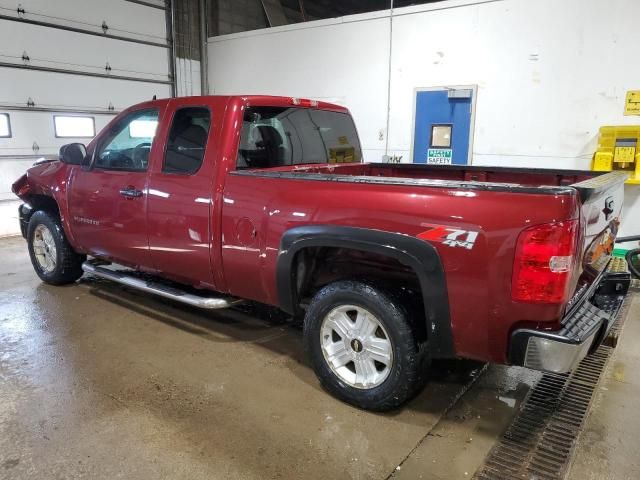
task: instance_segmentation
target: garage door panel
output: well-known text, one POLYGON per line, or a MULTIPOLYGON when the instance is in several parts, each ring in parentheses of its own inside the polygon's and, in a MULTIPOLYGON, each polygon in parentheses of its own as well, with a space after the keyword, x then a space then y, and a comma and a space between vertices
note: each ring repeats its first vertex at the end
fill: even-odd
MULTIPOLYGON (((55 157, 62 145, 76 141, 86 144, 90 142, 91 138, 55 138, 53 117, 56 113, 44 112, 9 111, 12 130, 12 137, 2 139, 0 145, 0 202, 15 199, 15 195, 11 191, 11 185, 18 178, 40 157, 55 157)), ((112 119, 114 115, 86 115, 94 118, 97 133, 112 119)), ((0 218, 0 225, 4 220, 0 218)))
MULTIPOLYGON (((37 106, 75 107, 82 108, 107 108, 110 101, 117 110, 145 100, 150 100, 155 94, 159 98, 170 97, 170 85, 154 84, 118 80, 95 78, 25 70, 10 70, 12 75, 0 74, 0 103, 15 103, 26 105, 28 99, 32 98, 37 106)), ((5 74, 8 69, 3 69, 5 74)))
MULTIPOLYGON (((56 157, 61 145, 77 141, 87 144, 92 138, 57 138, 54 125, 54 115, 78 115, 92 117, 96 134, 113 118, 116 112, 142 101, 172 96, 169 81, 169 56, 172 50, 167 47, 165 10, 121 0, 0 0, 0 14, 10 19, 0 19, 0 86, 0 113, 9 113, 12 137, 0 139, 0 202, 16 198, 10 191, 13 182, 39 157, 56 157), (108 27, 106 37, 101 27, 103 20, 108 27), (27 110, 29 99, 34 103, 34 110, 27 110), (24 51, 30 58, 25 64, 22 59, 24 51), (23 15, 17 12, 18 5, 26 11, 23 15), (63 27, 81 30, 71 32, 63 27), (45 25, 35 25, 29 22, 40 22, 45 25), (108 61, 111 70, 104 69, 108 61)), ((5 217, 8 210, 15 216, 16 209, 11 205, 0 212, 0 233, 18 233, 17 220, 5 217)), ((146 0, 155 3, 163 0, 146 0)))
POLYGON ((127 36, 143 40, 148 40, 166 43, 166 26, 164 10, 152 8, 122 0, 82 0, 82 7, 78 8, 78 3, 69 1, 33 0, 10 1, 0 0, 0 7, 4 7, 2 14, 7 15, 17 15, 16 9, 19 2, 26 13, 23 18, 88 29, 102 33, 101 25, 104 20, 109 27, 109 34, 127 36))
MULTIPOLYGON (((11 190, 11 186, 26 170, 32 166, 34 162, 33 158, 26 159, 20 158, 2 158, 2 169, 0 169, 0 202, 15 200, 18 200, 11 190)), ((1 235, 11 232, 11 230, 7 231, 5 220, 0 217, 0 228, 4 223, 4 228, 0 232, 1 235)), ((17 234, 17 218, 15 223, 12 225, 15 229, 17 234)), ((17 208, 14 207, 12 213, 17 213, 17 208)), ((2 207, 1 202, 0 207, 2 207)))
MULTIPOLYGON (((9 111, 12 130, 12 137, 4 140, 0 143, 0 158, 9 156, 38 155, 48 156, 57 154, 60 147, 65 144, 73 142, 89 143, 92 138, 57 138, 55 134, 53 117, 62 113, 38 112, 9 111), (34 150, 33 146, 35 141, 39 149, 34 150)), ((94 119, 96 134, 115 116, 111 115, 81 114, 94 119)))
POLYGON ((115 74, 168 80, 168 53, 167 49, 97 37, 4 20, 0 20, 0 61, 18 63, 22 63, 21 57, 25 51, 31 59, 30 64, 52 67, 105 73, 105 66, 107 61, 112 68, 111 73, 115 74))

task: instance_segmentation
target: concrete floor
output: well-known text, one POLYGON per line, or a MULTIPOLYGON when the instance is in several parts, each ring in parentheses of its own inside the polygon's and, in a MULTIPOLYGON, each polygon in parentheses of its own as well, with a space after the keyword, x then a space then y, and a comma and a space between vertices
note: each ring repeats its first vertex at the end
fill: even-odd
POLYGON ((538 374, 522 369, 458 361, 437 363, 427 388, 403 409, 387 414, 367 413, 340 403, 321 390, 301 351, 301 330, 264 310, 205 313, 88 277, 66 288, 43 285, 32 271, 22 238, 0 239, 0 479, 59 478, 287 479, 292 478, 412 479, 419 478, 439 479, 470 478, 516 411, 538 374))
POLYGON ((640 476, 640 413, 638 406, 640 395, 640 345, 637 340, 640 336, 640 296, 636 295, 626 320, 622 336, 595 398, 593 406, 579 441, 569 480, 637 480, 640 476))

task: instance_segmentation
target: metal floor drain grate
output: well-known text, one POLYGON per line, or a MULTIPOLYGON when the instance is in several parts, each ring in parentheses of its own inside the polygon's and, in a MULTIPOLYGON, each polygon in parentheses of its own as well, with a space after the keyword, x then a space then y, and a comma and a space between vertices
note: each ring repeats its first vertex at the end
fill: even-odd
MULTIPOLYGON (((610 346, 602 345, 594 353, 583 360, 575 371, 570 374, 545 373, 531 391, 523 403, 517 416, 487 457, 484 464, 476 473, 473 478, 477 480, 510 480, 514 479, 539 480, 555 480, 562 479, 566 473, 578 436, 591 405, 595 390, 613 350, 610 346)), ((628 295, 620 309, 612 331, 620 331, 631 301, 631 295, 628 295)))

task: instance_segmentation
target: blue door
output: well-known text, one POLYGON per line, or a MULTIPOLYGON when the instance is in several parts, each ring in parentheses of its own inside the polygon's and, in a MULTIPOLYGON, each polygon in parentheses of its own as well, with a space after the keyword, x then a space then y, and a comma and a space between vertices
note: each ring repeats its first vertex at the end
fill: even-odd
POLYGON ((471 121, 473 89, 441 89, 443 90, 420 91, 416 92, 415 124, 413 158, 414 163, 443 164, 454 164, 463 165, 468 163, 469 155, 469 143, 471 132, 471 121))

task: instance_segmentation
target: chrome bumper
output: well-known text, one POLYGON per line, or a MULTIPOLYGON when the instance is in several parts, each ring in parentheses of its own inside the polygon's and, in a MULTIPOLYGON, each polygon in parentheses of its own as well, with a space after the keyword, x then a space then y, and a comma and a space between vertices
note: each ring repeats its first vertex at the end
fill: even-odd
POLYGON ((528 339, 524 359, 522 366, 533 369, 558 373, 565 373, 574 370, 591 349, 598 334, 598 330, 596 330, 580 343, 569 343, 564 341, 546 338, 532 334, 528 339))
POLYGON ((519 329, 512 332, 509 351, 509 363, 533 369, 565 374, 575 369, 583 358, 598 348, 615 322, 619 310, 626 295, 630 281, 630 275, 609 274, 600 282, 594 294, 577 307, 561 322, 562 328, 557 331, 544 331, 528 329, 519 329))

